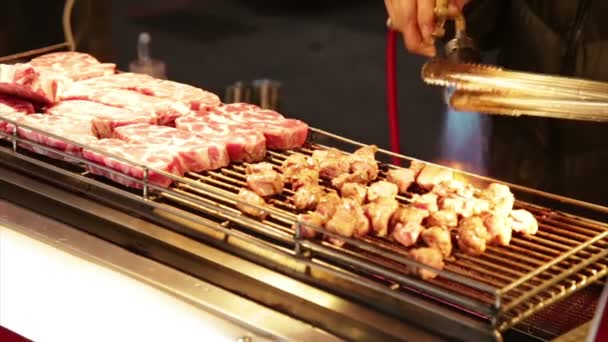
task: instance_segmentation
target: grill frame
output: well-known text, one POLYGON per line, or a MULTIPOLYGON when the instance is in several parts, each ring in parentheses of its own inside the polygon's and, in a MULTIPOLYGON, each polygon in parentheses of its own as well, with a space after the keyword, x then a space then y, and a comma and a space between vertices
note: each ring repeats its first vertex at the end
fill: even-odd
MULTIPOLYGON (((88 186, 102 187, 120 197, 125 197, 154 208, 155 213, 169 209, 160 199, 173 201, 194 209, 194 215, 202 216, 212 215, 224 221, 214 229, 217 233, 246 240, 256 248, 281 254, 282 261, 274 263, 296 264, 295 268, 317 269, 363 288, 371 288, 379 294, 404 303, 412 303, 412 299, 396 291, 395 283, 387 285, 370 284, 372 276, 380 274, 408 285, 411 290, 426 292, 440 300, 447 300, 462 307, 475 310, 475 314, 485 315, 485 323, 481 324, 474 319, 467 324, 472 328, 490 331, 497 336, 551 303, 566 297, 608 274, 606 263, 598 262, 608 254, 605 247, 608 233, 608 225, 570 214, 552 214, 562 219, 575 220, 598 227, 604 231, 587 241, 567 249, 564 254, 529 270, 518 278, 520 283, 572 259, 580 261, 572 273, 564 269, 550 281, 544 281, 531 292, 524 292, 517 302, 510 302, 508 309, 515 309, 515 313, 505 309, 503 301, 476 301, 449 290, 439 288, 428 282, 397 273, 387 267, 358 258, 360 255, 313 240, 301 239, 297 230, 290 232, 276 223, 269 224, 241 215, 240 211, 220 206, 220 202, 234 205, 238 200, 233 193, 199 182, 203 180, 218 179, 217 174, 242 175, 242 169, 233 165, 221 170, 198 174, 183 178, 121 160, 135 167, 142 167, 146 176, 150 170, 176 180, 176 185, 168 189, 131 178, 144 186, 140 194, 115 185, 109 181, 99 181, 97 177, 92 178, 85 173, 79 173, 57 165, 62 163, 45 161, 30 157, 17 147, 21 144, 32 145, 44 150, 129 178, 119 172, 82 159, 76 158, 55 149, 18 137, 17 132, 18 127, 25 128, 74 145, 80 145, 62 138, 1 117, 0 118, 14 125, 13 135, 2 134, 12 142, 12 149, 0 146, 0 152, 47 169, 73 179, 87 180, 88 186), (356 265, 368 272, 362 275, 350 266, 356 265), (552 295, 540 300, 547 291, 553 291, 552 295), (601 246, 594 246, 595 240, 600 241, 601 246), (333 268, 337 265, 343 269, 337 271, 333 268), (256 238, 248 238, 252 233, 256 238), (584 260, 590 255, 594 256, 590 259, 584 260), (235 224, 242 229, 235 229, 235 224), (483 325, 490 325, 486 330, 483 325)), ((563 205, 586 211, 591 210, 608 221, 608 208, 542 193, 534 190, 509 184, 519 198, 521 193, 527 193, 545 200, 556 200, 563 205)), ((383 250, 371 242, 339 238, 351 245, 411 267, 432 268, 393 254, 394 250, 383 250)), ((312 141, 336 140, 336 145, 365 146, 363 144, 312 128, 312 141)), ((269 216, 288 226, 296 223, 295 214, 276 208, 257 208, 268 211, 269 216)), ((495 180, 455 170, 457 175, 478 186, 495 180)), ((481 290, 492 291, 499 299, 501 294, 518 287, 512 282, 508 290, 479 285, 481 290)), ((197 221, 182 208, 173 205, 172 212, 186 220, 197 221)), ((397 157, 407 162, 415 159, 381 150, 383 157, 397 157)), ((542 207, 518 200, 518 205, 525 205, 534 210, 547 210, 542 207)), ((269 151, 270 161, 276 163, 281 153, 269 151)), ((312 143, 307 146, 326 148, 328 146, 312 143)), ((451 272, 443 271, 442 276, 449 277, 451 272)), ((454 315, 452 319, 462 319, 462 315, 454 315)), ((328 233, 317 227, 312 227, 324 233, 328 233)), ((325 284, 317 279, 319 286, 325 284)), ((95 151, 107 156, 105 152, 95 151)), ((486 263, 481 266, 493 266, 486 263)), ((399 200, 406 202, 406 197, 399 200)))

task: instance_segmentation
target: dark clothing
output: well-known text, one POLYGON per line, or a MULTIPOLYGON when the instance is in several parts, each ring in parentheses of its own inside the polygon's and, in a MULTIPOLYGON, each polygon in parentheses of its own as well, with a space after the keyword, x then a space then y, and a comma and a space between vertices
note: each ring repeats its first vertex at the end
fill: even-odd
MULTIPOLYGON (((524 71, 572 76, 608 82, 608 21, 601 17, 608 12, 608 0, 475 0, 465 7, 469 34, 483 50, 498 49, 497 63, 507 68, 524 71)), ((524 117, 491 116, 490 173, 493 177, 514 183, 599 204, 608 205, 608 183, 605 178, 608 173, 608 124, 524 117)))

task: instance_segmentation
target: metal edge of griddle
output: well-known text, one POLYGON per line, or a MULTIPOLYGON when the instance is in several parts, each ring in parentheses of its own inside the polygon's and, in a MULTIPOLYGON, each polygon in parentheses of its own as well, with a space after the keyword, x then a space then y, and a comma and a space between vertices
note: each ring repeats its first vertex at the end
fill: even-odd
MULTIPOLYGON (((61 176, 50 174, 48 169, 37 169, 33 164, 24 169, 19 167, 19 161, 0 158, 0 163, 4 162, 6 167, 0 167, 0 197, 18 205, 73 226, 90 234, 118 245, 132 252, 162 263, 283 313, 293 316, 339 337, 351 340, 396 340, 411 339, 419 341, 441 340, 440 332, 451 339, 469 340, 472 336, 475 340, 493 340, 492 331, 482 331, 464 326, 459 321, 444 319, 454 312, 445 310, 445 316, 428 309, 435 305, 428 302, 428 307, 412 306, 400 306, 399 318, 373 310, 357 303, 223 251, 160 226, 135 215, 114 209, 101 203, 118 199, 95 193, 98 189, 89 188, 76 194, 48 183, 62 184, 61 176), (427 323, 432 332, 428 332, 418 327, 416 323, 427 323), (408 317, 415 320, 409 324, 403 320, 408 317), (37 179, 44 178, 46 183, 37 179)), ((122 208, 128 208, 128 203, 122 202, 122 208)), ((138 213, 144 213, 139 204, 138 213)))
POLYGON ((260 338, 267 340, 292 340, 304 337, 316 341, 340 341, 340 339, 315 327, 241 297, 214 285, 176 270, 160 263, 133 253, 125 249, 62 223, 40 215, 34 212, 6 201, 0 200, 0 207, 3 214, 0 218, 0 225, 28 237, 88 262, 113 270, 162 291, 183 302, 190 304, 204 312, 207 312, 226 321, 215 327, 225 333, 231 335, 236 339, 249 337, 252 341, 260 338))

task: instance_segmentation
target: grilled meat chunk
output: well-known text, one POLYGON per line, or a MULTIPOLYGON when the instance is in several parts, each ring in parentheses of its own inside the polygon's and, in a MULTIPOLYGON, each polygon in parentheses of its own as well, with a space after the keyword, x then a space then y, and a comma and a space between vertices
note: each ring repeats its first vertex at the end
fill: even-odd
POLYGON ((508 217, 496 212, 488 212, 483 215, 484 224, 490 236, 489 241, 490 244, 505 246, 509 245, 512 235, 512 229, 508 217))
POLYGON ((348 199, 344 199, 341 204, 337 206, 334 214, 326 225, 326 229, 329 231, 345 237, 362 236, 366 234, 369 230, 369 222, 366 217, 361 206, 357 203, 348 199))
POLYGON ((238 198, 240 201, 236 203, 236 207, 242 212, 246 214, 257 218, 264 219, 266 218, 267 214, 265 211, 257 208, 247 204, 251 204, 263 208, 266 206, 264 199, 257 194, 245 188, 241 188, 238 194, 238 198))
POLYGON ((316 170, 317 166, 313 158, 300 154, 292 154, 281 164, 281 169, 285 182, 290 183, 297 181, 300 177, 301 172, 304 170, 316 170))
POLYGON ((319 171, 312 169, 303 169, 296 175, 292 175, 292 190, 297 190, 301 187, 309 185, 319 185, 319 171))
POLYGON ((452 252, 452 243, 451 236, 449 231, 441 227, 434 226, 424 230, 421 235, 423 240, 429 247, 437 249, 441 252, 444 258, 446 258, 450 256, 452 252))
POLYGON ((332 179, 342 174, 349 172, 350 168, 350 163, 347 157, 343 152, 335 148, 331 148, 326 150, 317 150, 313 152, 312 158, 319 167, 320 176, 325 178, 332 179))
POLYGON ((491 210, 490 204, 487 200, 478 198, 477 197, 473 197, 465 200, 464 205, 460 213, 463 217, 468 217, 477 216, 483 214, 483 213, 491 210))
POLYGON ((357 172, 353 173, 344 173, 336 177, 331 180, 331 184, 337 189, 341 189, 344 184, 349 183, 356 183, 360 184, 365 185, 369 182, 369 178, 367 173, 361 172, 357 172))
POLYGON ((511 211, 509 216, 511 225, 513 231, 526 235, 533 235, 537 233, 538 229, 538 223, 536 219, 528 210, 521 209, 511 211))
POLYGON ((340 189, 340 193, 342 198, 349 198, 362 205, 367 195, 367 187, 361 184, 357 183, 345 183, 340 189))
POLYGON ((416 175, 414 170, 403 168, 398 168, 396 169, 390 169, 387 173, 387 181, 397 185, 398 192, 402 194, 406 193, 411 184, 415 182, 416 175))
POLYGON ((443 209, 431 213, 429 217, 427 218, 426 223, 427 227, 436 226, 442 227, 448 229, 456 228, 458 225, 458 216, 455 211, 443 209))
POLYGON ((456 179, 448 179, 441 182, 434 186, 432 191, 442 197, 453 197, 470 198, 474 197, 475 189, 472 185, 468 184, 456 179))
POLYGON ((328 221, 334 214, 338 206, 341 204, 342 200, 336 193, 332 192, 328 192, 320 198, 316 208, 316 212, 323 216, 328 221))
POLYGON ((386 237, 389 230, 389 222, 399 205, 396 199, 392 198, 378 198, 376 201, 366 204, 364 208, 365 213, 371 223, 371 227, 375 235, 381 237, 386 237))
POLYGON ((282 192, 284 184, 281 174, 274 170, 272 164, 264 162, 250 165, 246 169, 246 178, 247 186, 259 196, 266 197, 278 194, 282 192))
POLYGON ((368 201, 372 202, 380 198, 387 198, 392 199, 396 198, 398 193, 398 189, 396 185, 392 183, 385 181, 379 181, 370 185, 367 192, 367 197, 368 201))
POLYGON ((293 197, 293 203, 297 210, 312 210, 316 209, 318 203, 324 193, 323 189, 318 185, 312 184, 308 184, 298 188, 293 197))
POLYGON ((448 169, 433 165, 425 165, 422 169, 418 175, 416 181, 418 185, 424 189, 428 190, 432 190, 434 187, 442 182, 452 180, 454 176, 453 171, 448 169))
POLYGON ((370 145, 361 148, 357 150, 349 157, 350 165, 350 172, 354 174, 360 174, 365 176, 368 182, 374 181, 377 177, 379 172, 378 164, 375 158, 375 155, 378 149, 378 147, 374 145, 370 145))
POLYGON ((446 197, 440 197, 438 201, 438 206, 439 210, 447 210, 455 212, 457 214, 461 214, 465 206, 465 198, 457 196, 450 195, 446 197))
POLYGON ((319 214, 315 212, 310 212, 312 213, 299 214, 297 220, 292 227, 295 231, 297 228, 297 222, 300 222, 301 237, 306 238, 312 238, 317 235, 317 231, 316 231, 310 227, 322 228, 326 221, 324 217, 319 214))
MULTIPOLYGON (((445 265, 443 260, 442 253, 438 250, 434 248, 423 247, 411 250, 409 254, 412 259, 420 263, 434 268, 442 271, 445 265)), ((438 273, 434 271, 421 268, 416 268, 415 272, 424 280, 428 280, 433 279, 437 277, 438 273)))
POLYGON ((407 248, 416 244, 420 235, 425 229, 421 224, 413 222, 408 222, 404 223, 398 223, 393 226, 393 230, 391 234, 392 238, 407 248))
POLYGON ((473 255, 480 255, 485 252, 487 243, 490 239, 490 235, 485 227, 482 219, 477 216, 462 219, 458 227, 458 231, 457 235, 459 248, 466 254, 473 255))
POLYGON ((418 208, 414 206, 404 206, 398 208, 394 213, 391 219, 391 227, 399 223, 404 224, 410 222, 418 224, 422 224, 423 220, 428 217, 430 213, 426 210, 418 208))
POLYGON ((505 185, 496 183, 491 183, 480 193, 480 198, 484 199, 488 201, 490 205, 490 209, 500 214, 505 216, 509 214, 513 208, 514 202, 515 201, 514 196, 511 192, 509 187, 505 185))
POLYGON ((430 192, 423 195, 414 195, 412 199, 412 204, 416 207, 430 212, 434 212, 440 209, 438 207, 438 202, 439 196, 434 193, 430 192))

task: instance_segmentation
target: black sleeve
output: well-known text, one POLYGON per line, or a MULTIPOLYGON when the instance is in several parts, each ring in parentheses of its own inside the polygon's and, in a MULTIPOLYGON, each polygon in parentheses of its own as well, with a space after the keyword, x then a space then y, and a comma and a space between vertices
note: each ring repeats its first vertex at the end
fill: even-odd
POLYGON ((508 0, 473 0, 465 6, 463 11, 465 16, 467 27, 467 32, 470 37, 474 39, 479 49, 487 51, 494 49, 500 46, 503 38, 503 34, 506 30, 508 0))
MULTIPOLYGON (((492 50, 500 46, 503 37, 503 33, 506 29, 505 27, 507 8, 509 0, 473 0, 465 6, 463 11, 467 26, 467 33, 475 42, 481 51, 485 51, 492 50)), ((453 21, 449 21, 446 25, 446 34, 442 40, 445 44, 454 37, 455 30, 453 21)))

